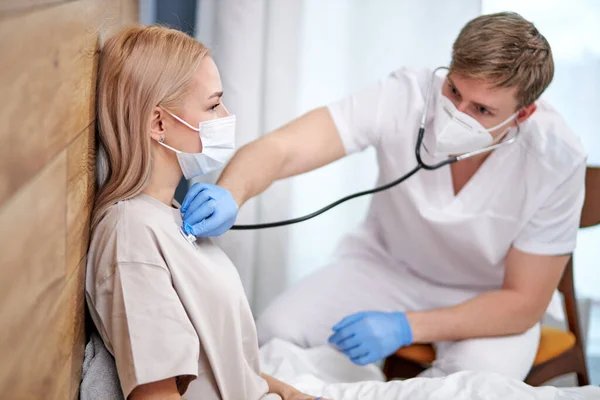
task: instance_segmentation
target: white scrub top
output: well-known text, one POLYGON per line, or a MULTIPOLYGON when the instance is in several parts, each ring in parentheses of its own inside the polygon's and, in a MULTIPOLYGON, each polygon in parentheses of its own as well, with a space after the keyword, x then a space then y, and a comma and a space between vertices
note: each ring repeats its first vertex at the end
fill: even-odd
MULTIPOLYGON (((450 168, 446 167, 433 171, 422 170, 400 185, 374 195, 366 219, 358 231, 344 238, 339 249, 340 256, 353 256, 365 251, 385 253, 394 262, 393 268, 404 268, 414 275, 433 284, 478 293, 501 288, 504 275, 504 259, 511 246, 531 254, 560 255, 574 251, 584 195, 586 157, 581 142, 569 129, 557 111, 541 99, 536 112, 521 127, 521 134, 516 143, 494 151, 458 195, 454 195, 450 168)), ((390 183, 416 166, 415 146, 427 90, 433 71, 402 68, 369 88, 329 105, 329 110, 348 154, 361 151, 370 145, 376 148, 379 167, 378 184, 390 183)), ((429 150, 434 146, 434 112, 444 79, 441 75, 435 79, 434 95, 429 106, 425 135, 429 150)), ((555 316, 561 312, 556 297, 550 312, 555 316)), ((432 162, 432 158, 422 151, 425 162, 432 162)))

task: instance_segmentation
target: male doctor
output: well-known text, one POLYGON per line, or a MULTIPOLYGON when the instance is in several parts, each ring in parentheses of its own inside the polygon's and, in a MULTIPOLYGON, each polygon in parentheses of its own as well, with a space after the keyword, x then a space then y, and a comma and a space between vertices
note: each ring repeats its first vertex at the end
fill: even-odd
POLYGON ((421 171, 401 185, 375 195, 362 227, 342 241, 334 262, 284 293, 266 310, 257 323, 261 344, 276 337, 307 347, 330 343, 359 365, 381 360, 401 347, 416 343, 435 343, 437 360, 422 376, 442 376, 463 370, 492 371, 523 380, 532 366, 540 338, 540 320, 548 308, 575 242, 584 195, 585 156, 582 146, 555 109, 539 98, 553 78, 554 67, 550 45, 532 24, 514 12, 480 16, 466 24, 453 45, 452 60, 447 74, 437 75, 431 71, 401 68, 367 89, 322 108, 315 109, 241 149, 225 169, 217 185, 194 185, 183 203, 184 222, 195 236, 217 236, 231 227, 241 205, 277 180, 310 171, 373 145, 376 150, 379 167, 378 184, 390 183, 416 166, 415 148, 421 115, 427 106, 425 144, 429 161, 476 150, 517 135, 517 142, 434 171, 421 171), (428 105, 424 99, 430 84, 434 93, 428 105))

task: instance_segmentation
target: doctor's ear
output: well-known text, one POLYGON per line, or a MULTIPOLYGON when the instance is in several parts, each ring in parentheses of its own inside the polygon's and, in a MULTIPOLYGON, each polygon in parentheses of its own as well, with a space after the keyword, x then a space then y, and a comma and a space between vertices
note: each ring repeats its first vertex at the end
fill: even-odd
POLYGON ((523 107, 518 113, 516 118, 519 123, 523 123, 524 122, 530 117, 532 116, 537 109, 537 104, 533 103, 527 106, 523 107))
POLYGON ((161 108, 157 106, 152 110, 150 118, 150 132, 151 138, 157 141, 163 140, 166 133, 165 123, 164 118, 166 113, 161 108))

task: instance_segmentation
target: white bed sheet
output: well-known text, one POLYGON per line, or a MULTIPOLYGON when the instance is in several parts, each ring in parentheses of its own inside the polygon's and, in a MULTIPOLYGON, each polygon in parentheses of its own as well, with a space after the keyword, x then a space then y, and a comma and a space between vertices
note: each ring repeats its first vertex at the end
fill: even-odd
POLYGON ((535 400, 600 400, 600 388, 591 386, 579 388, 532 387, 520 381, 504 377, 499 374, 469 371, 462 372, 443 378, 416 378, 403 381, 384 382, 384 376, 376 366, 359 367, 353 364, 344 356, 330 347, 322 347, 310 349, 303 349, 276 338, 260 349, 262 371, 294 386, 303 392, 316 396, 322 396, 331 400, 353 400, 357 399, 374 400, 418 400, 422 399, 437 400, 455 399, 460 400, 494 400, 498 399, 535 400))

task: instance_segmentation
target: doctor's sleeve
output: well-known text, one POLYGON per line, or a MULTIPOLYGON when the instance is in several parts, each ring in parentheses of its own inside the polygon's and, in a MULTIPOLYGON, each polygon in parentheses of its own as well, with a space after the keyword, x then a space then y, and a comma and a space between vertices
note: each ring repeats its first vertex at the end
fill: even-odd
POLYGON ((190 382, 198 376, 199 339, 172 285, 169 271, 165 267, 142 263, 118 263, 114 274, 97 288, 91 306, 101 325, 100 330, 111 345, 122 389, 126 399, 137 386, 174 377, 178 377, 178 386, 182 395, 190 382))
POLYGON ((328 109, 343 143, 347 155, 361 151, 370 146, 377 146, 381 129, 381 121, 383 109, 383 104, 387 78, 378 82, 374 85, 370 86, 328 105, 328 109))
POLYGON ((574 252, 585 194, 585 179, 586 165, 584 161, 570 174, 566 180, 559 184, 523 228, 514 243, 515 247, 524 252, 533 254, 548 255, 564 255, 574 252))

